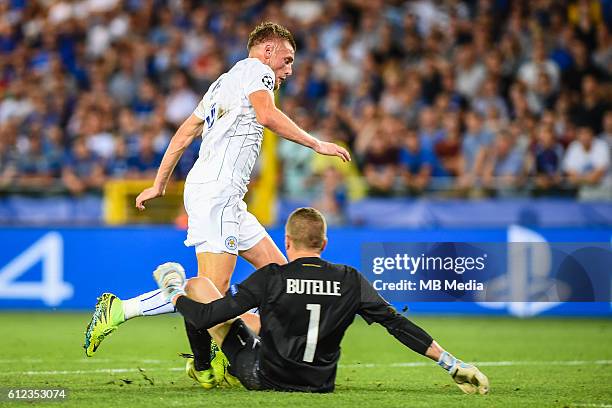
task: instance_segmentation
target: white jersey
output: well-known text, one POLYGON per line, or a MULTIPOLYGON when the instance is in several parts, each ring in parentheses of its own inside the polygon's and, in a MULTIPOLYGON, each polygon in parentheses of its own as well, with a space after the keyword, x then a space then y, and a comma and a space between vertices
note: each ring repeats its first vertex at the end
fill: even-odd
POLYGON ((186 178, 186 183, 195 183, 200 184, 213 182, 219 195, 245 194, 250 180, 251 173, 260 151, 264 127, 257 122, 255 111, 247 96, 257 91, 264 90, 272 92, 274 88, 275 75, 271 68, 255 58, 248 58, 238 62, 227 72, 223 74, 211 85, 193 113, 204 122, 202 136, 203 140, 199 152, 199 157, 186 178))

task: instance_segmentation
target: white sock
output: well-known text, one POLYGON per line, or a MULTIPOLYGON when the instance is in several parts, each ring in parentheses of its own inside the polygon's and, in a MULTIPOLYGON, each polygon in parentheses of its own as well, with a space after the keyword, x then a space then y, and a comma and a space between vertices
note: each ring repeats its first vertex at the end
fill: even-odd
POLYGON ((148 292, 133 298, 122 301, 124 315, 126 320, 128 320, 134 317, 143 316, 148 316, 171 313, 175 312, 175 308, 173 304, 167 301, 159 289, 148 292))

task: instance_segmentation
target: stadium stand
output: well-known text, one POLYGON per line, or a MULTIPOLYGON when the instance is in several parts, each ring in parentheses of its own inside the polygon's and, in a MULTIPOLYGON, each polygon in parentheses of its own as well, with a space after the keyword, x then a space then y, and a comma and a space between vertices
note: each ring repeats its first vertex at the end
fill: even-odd
MULTIPOLYGON (((381 205, 402 212, 419 205, 414 199, 423 197, 434 206, 427 212, 442 220, 444 203, 461 203, 460 199, 493 199, 508 214, 520 213, 520 208, 507 206, 537 197, 543 206, 567 204, 571 214, 598 212, 604 225, 612 196, 612 172, 610 162, 612 143, 612 4, 609 0, 519 1, 498 0, 460 1, 316 1, 312 0, 219 2, 133 0, 6 0, 0 7, 0 223, 66 221, 91 223, 102 222, 102 193, 108 181, 151 179, 175 127, 189 115, 213 79, 247 54, 245 42, 251 28, 262 19, 282 22, 294 32, 299 46, 293 76, 279 92, 279 104, 306 129, 321 139, 345 143, 356 160, 345 167, 283 140, 277 144, 281 168, 278 184, 282 209, 298 203, 314 203, 335 224, 363 222, 380 214, 381 205)), ((194 143, 177 168, 176 179, 183 179, 197 156, 199 143, 194 143)))

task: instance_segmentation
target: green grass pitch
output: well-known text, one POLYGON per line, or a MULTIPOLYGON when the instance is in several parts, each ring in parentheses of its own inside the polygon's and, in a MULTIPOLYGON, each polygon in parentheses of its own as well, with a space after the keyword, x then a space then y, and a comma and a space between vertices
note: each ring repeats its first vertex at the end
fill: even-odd
MULTIPOLYGON (((426 329, 445 347, 464 360, 483 363, 480 368, 491 378, 491 392, 489 396, 463 395, 446 373, 429 361, 405 348, 377 325, 369 326, 359 319, 350 329, 343 343, 341 363, 338 373, 336 393, 316 395, 297 393, 251 392, 241 389, 217 389, 206 392, 185 376, 184 363, 176 354, 188 350, 182 320, 175 315, 136 319, 124 325, 103 343, 95 357, 86 359, 82 349, 83 331, 90 315, 82 313, 1 313, 0 317, 0 388, 4 394, 8 388, 68 388, 69 395, 66 401, 50 403, 55 406, 95 407, 176 406, 211 407, 353 407, 612 407, 612 319, 522 319, 479 317, 414 317, 414 321, 426 329)), ((7 402, 3 395, 0 404, 14 406, 45 405, 49 403, 7 402)))

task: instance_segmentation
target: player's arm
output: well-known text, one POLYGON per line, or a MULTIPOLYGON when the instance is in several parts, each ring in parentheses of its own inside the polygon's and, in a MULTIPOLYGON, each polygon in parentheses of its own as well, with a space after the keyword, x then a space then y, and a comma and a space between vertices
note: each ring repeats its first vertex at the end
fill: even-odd
POLYGON ((302 129, 278 108, 276 106, 274 102, 273 93, 267 90, 259 90, 249 94, 249 99, 256 113, 257 121, 262 125, 268 128, 278 134, 282 137, 304 146, 308 147, 320 154, 339 157, 344 161, 351 161, 350 155, 346 149, 333 143, 321 141, 310 135, 302 129))
POLYGON ((224 297, 216 300, 210 303, 201 303, 182 295, 177 296, 175 300, 175 307, 183 316, 186 320, 198 329, 207 329, 241 315, 256 306, 256 304, 249 304, 244 298, 236 300, 229 294, 224 297))
POLYGON ((170 141, 157 172, 153 186, 146 189, 140 193, 136 199, 136 207, 141 210, 145 209, 144 205, 146 201, 165 195, 165 190, 175 167, 184 152, 189 146, 195 138, 201 134, 204 121, 194 114, 191 114, 182 124, 178 129, 170 141))
POLYGON ((437 362, 439 366, 449 373, 459 388, 464 392, 468 394, 480 393, 485 395, 489 390, 489 379, 473 365, 465 363, 443 349, 427 332, 396 312, 396 310, 384 300, 364 277, 359 274, 360 283, 360 304, 357 312, 370 324, 376 322, 382 325, 399 341, 414 351, 437 362))
POLYGON ((361 294, 360 304, 357 313, 363 317, 369 325, 375 322, 380 324, 386 328, 388 332, 396 338, 400 342, 419 354, 425 355, 428 349, 433 344, 433 339, 429 334, 406 318, 398 313, 389 303, 384 300, 365 278, 359 274, 361 294))
POLYGON ((177 310, 183 315, 186 320, 199 329, 207 329, 241 315, 255 307, 260 306, 263 302, 265 290, 267 271, 273 266, 269 265, 256 271, 244 281, 240 284, 233 286, 228 292, 225 297, 215 300, 209 303, 201 303, 182 295, 175 296, 172 300, 175 305, 177 310))

